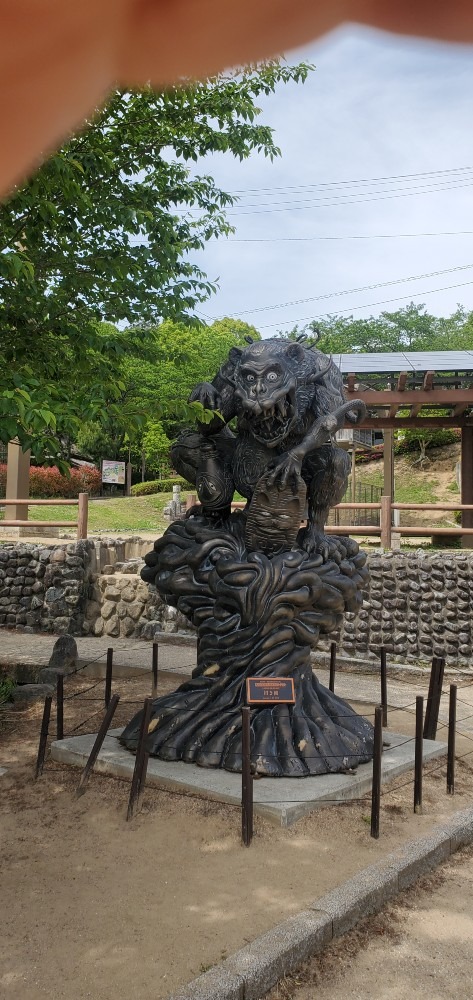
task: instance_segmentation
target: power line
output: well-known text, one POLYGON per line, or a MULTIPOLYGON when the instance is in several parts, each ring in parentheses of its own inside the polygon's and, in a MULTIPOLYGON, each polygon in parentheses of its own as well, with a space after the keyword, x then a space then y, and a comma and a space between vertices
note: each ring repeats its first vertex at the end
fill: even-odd
MULTIPOLYGON (((252 203, 233 206, 233 210, 228 210, 224 205, 221 210, 227 217, 239 217, 248 215, 271 214, 292 211, 306 211, 331 207, 343 207, 347 205, 360 204, 409 197, 419 197, 423 195, 439 193, 467 188, 473 186, 473 175, 470 181, 460 184, 421 186, 417 188, 399 188, 396 193, 378 192, 373 192, 373 196, 367 191, 368 197, 360 197, 348 198, 344 195, 329 195, 332 200, 325 198, 319 198, 314 201, 307 199, 288 202, 274 202, 274 207, 260 207, 260 203, 252 203), (285 205, 288 207, 277 207, 285 205)), ((177 215, 187 215, 198 212, 206 212, 207 208, 174 207, 172 211, 177 215)))
POLYGON ((306 322, 327 317, 337 316, 341 313, 350 313, 363 309, 372 308, 377 306, 399 301, 404 301, 411 298, 422 297, 444 291, 467 286, 473 284, 473 281, 464 282, 430 290, 387 299, 376 302, 364 304, 359 306, 344 308, 333 313, 326 313, 308 316, 276 323, 259 325, 258 329, 264 329, 289 325, 296 325, 302 322, 306 322))
MULTIPOLYGON (((404 186, 358 192, 353 192, 357 201, 364 203, 366 196, 372 194, 378 196, 384 195, 391 196, 397 193, 401 196, 419 192, 423 194, 447 190, 455 190, 473 185, 473 174, 467 178, 454 179, 463 181, 459 184, 442 181, 438 183, 429 183, 408 187, 404 186)), ((236 208, 265 207, 291 205, 306 205, 314 202, 314 195, 305 198, 269 201, 243 202, 239 199, 236 208)), ((336 203, 346 203, 341 200, 351 196, 351 191, 339 194, 331 192, 326 196, 316 197, 315 201, 323 203, 332 199, 336 203)))
MULTIPOLYGON (((322 235, 306 237, 298 237, 240 238, 242 237, 229 238, 225 241, 222 241, 222 237, 212 237, 213 240, 220 240, 220 246, 232 243, 246 243, 250 242, 259 243, 292 242, 333 241, 356 240, 394 239, 415 238, 424 238, 467 235, 473 235, 473 231, 443 231, 439 232, 405 233, 391 234, 362 234, 333 236, 329 235, 322 235)), ((129 245, 134 246, 147 245, 142 242, 148 237, 144 235, 141 237, 133 237, 129 238, 129 245)))
MULTIPOLYGON (((249 215, 269 214, 292 211, 304 211, 332 207, 341 207, 354 204, 364 204, 384 200, 390 200, 407 197, 417 197, 428 194, 441 193, 445 191, 457 190, 472 186, 473 181, 463 184, 432 188, 419 188, 415 190, 408 190, 400 189, 398 193, 377 195, 372 197, 347 199, 343 201, 325 201, 319 198, 316 203, 307 203, 301 204, 294 202, 287 207, 280 207, 252 208, 248 211, 249 206, 242 206, 243 211, 227 211, 227 215, 237 217, 249 215)), ((179 212, 188 210, 175 209, 179 212)))
POLYGON ((233 195, 238 195, 248 193, 254 193, 278 191, 282 192, 292 190, 296 191, 314 189, 325 187, 331 187, 354 186, 360 184, 381 183, 394 180, 405 180, 455 174, 473 171, 473 166, 463 166, 465 167, 448 168, 440 170, 419 172, 417 173, 381 176, 369 178, 359 178, 339 181, 319 182, 303 185, 287 185, 281 186, 240 189, 236 189, 229 193, 233 195))
POLYGON ((473 231, 446 231, 444 232, 408 233, 392 234, 351 235, 331 236, 289 237, 251 238, 229 238, 224 245, 235 242, 242 243, 254 242, 259 243, 288 242, 332 241, 355 240, 390 239, 434 237, 469 235, 473 235, 473 231))
POLYGON ((328 299, 334 297, 339 297, 364 291, 423 279, 466 270, 472 268, 473 264, 467 264, 469 265, 457 266, 451 268, 424 273, 399 279, 394 279, 387 281, 358 287, 295 300, 292 300, 281 303, 248 309, 239 312, 239 315, 244 315, 284 308, 289 306, 328 299))

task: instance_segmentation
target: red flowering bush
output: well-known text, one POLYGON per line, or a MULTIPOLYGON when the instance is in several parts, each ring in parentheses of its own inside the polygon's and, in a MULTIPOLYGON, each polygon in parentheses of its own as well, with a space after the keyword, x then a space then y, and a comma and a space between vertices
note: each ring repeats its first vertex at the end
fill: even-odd
MULTIPOLYGON (((40 467, 30 466, 30 497, 40 499, 58 498, 71 499, 77 498, 80 492, 88 492, 90 496, 99 495, 101 488, 101 474, 98 469, 89 467, 72 468, 70 472, 70 478, 63 476, 56 467, 40 467)), ((5 494, 6 476, 6 464, 0 464, 0 495, 5 494)))

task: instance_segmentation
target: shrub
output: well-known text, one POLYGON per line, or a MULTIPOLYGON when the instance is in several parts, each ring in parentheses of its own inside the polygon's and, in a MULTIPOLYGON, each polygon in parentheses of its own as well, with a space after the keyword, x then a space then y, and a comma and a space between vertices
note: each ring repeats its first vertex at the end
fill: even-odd
MULTIPOLYGON (((41 499, 52 499, 57 498, 72 499, 77 498, 80 492, 87 492, 91 495, 99 495, 101 488, 101 474, 98 469, 91 467, 71 468, 70 477, 63 476, 56 467, 40 467, 30 466, 29 493, 32 498, 41 499)), ((0 491, 4 492, 4 486, 6 482, 6 463, 0 466, 0 491)))
POLYGON ((165 492, 171 492, 174 485, 179 485, 183 488, 188 489, 194 488, 187 481, 180 477, 175 477, 167 479, 159 479, 133 485, 131 491, 132 496, 139 496, 150 495, 165 492))

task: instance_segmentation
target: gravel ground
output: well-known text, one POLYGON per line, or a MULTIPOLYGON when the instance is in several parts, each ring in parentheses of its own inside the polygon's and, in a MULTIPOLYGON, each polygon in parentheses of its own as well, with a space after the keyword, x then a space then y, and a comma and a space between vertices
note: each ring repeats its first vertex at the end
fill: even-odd
POLYGON ((352 1000, 425 1000, 456 1000, 472 997, 471 946, 473 935, 473 918, 471 914, 471 898, 473 883, 473 847, 461 852, 431 876, 421 879, 414 888, 401 895, 398 900, 375 917, 366 919, 354 930, 328 948, 320 958, 313 959, 295 976, 286 978, 268 995, 267 1000, 337 1000, 349 995, 352 1000))

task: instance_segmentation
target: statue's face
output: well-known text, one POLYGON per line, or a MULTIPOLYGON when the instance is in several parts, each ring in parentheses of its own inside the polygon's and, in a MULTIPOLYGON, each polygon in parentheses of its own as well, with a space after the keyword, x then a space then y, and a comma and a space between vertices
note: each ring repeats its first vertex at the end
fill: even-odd
POLYGON ((239 401, 244 425, 256 439, 271 448, 275 446, 286 437, 296 416, 296 378, 285 360, 284 355, 271 354, 271 350, 259 343, 244 351, 235 379, 235 394, 239 401))

